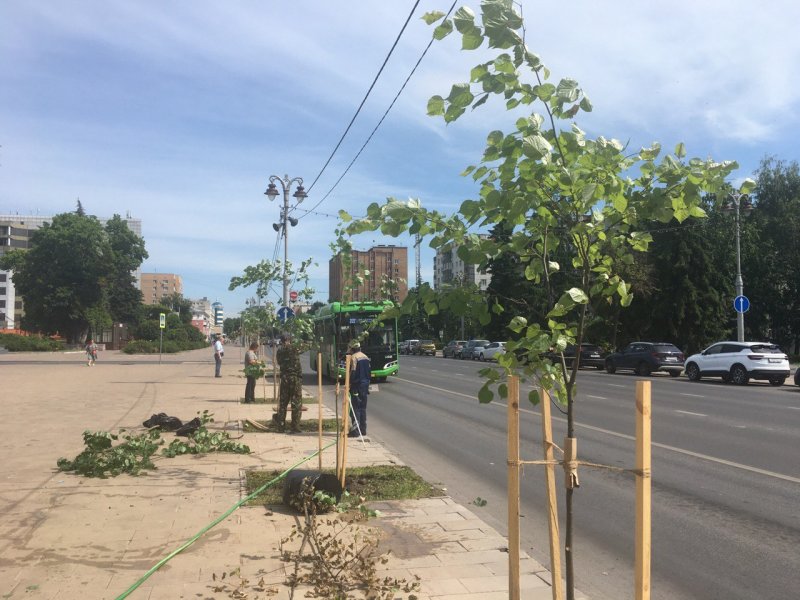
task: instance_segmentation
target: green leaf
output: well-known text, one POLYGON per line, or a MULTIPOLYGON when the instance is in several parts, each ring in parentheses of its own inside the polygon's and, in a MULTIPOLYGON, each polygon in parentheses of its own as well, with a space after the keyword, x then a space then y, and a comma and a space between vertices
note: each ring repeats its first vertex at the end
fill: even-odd
POLYGON ((421 18, 427 25, 431 25, 445 16, 445 13, 441 11, 431 11, 424 14, 421 18))
POLYGON ((534 86, 532 91, 540 100, 545 101, 549 101, 555 92, 556 88, 553 84, 545 83, 546 84, 538 85, 534 86))
POLYGON ((475 13, 468 7, 460 7, 453 16, 453 22, 457 30, 462 34, 475 28, 475 13))
POLYGON ((540 401, 540 397, 538 391, 539 390, 533 389, 528 394, 528 399, 531 404, 535 406, 539 405, 540 401))
POLYGON ((557 96, 560 100, 567 102, 575 102, 578 98, 580 94, 579 84, 575 79, 565 78, 560 81, 556 90, 557 96))
POLYGON ((523 137, 523 151, 525 155, 535 159, 541 158, 542 157, 550 152, 552 148, 551 144, 540 134, 523 137))
POLYGON ((742 183, 739 189, 739 193, 744 194, 748 194, 752 192, 756 187, 756 182, 750 178, 746 178, 742 183))
POLYGON ((490 383, 486 381, 479 391, 478 396, 479 402, 483 404, 487 404, 493 401, 494 394, 489 388, 490 383))
POLYGON ((441 96, 435 95, 429 99, 427 106, 427 114, 430 116, 437 116, 444 115, 445 110, 444 107, 444 100, 441 96))
POLYGON ((435 28, 433 36, 435 40, 441 40, 450 34, 453 30, 453 25, 451 21, 447 20, 435 28))
POLYGON ((473 29, 462 34, 462 50, 473 50, 479 48, 482 44, 484 39, 478 28, 474 27, 473 29))
POLYGON ((488 74, 488 68, 484 63, 473 68, 470 73, 470 81, 475 82, 479 82, 484 76, 488 74))
POLYGON ((579 288, 573 287, 566 292, 570 297, 574 303, 579 304, 587 304, 589 300, 585 292, 579 288))
POLYGON ((584 95, 579 105, 581 110, 585 112, 592 112, 593 108, 593 106, 588 97, 584 95))
POLYGON ((341 221, 345 223, 349 222, 352 220, 352 216, 344 210, 339 210, 338 215, 341 221))
POLYGON ((675 147, 674 154, 679 158, 684 158, 686 155, 686 148, 684 143, 680 141, 675 147))
POLYGON ((447 99, 452 105, 463 108, 469 105, 473 101, 474 97, 470 90, 470 85, 466 82, 461 84, 455 84, 452 86, 450 94, 447 99))
POLYGON ((514 333, 520 333, 527 325, 527 319, 523 317, 519 316, 514 316, 508 326, 514 333))

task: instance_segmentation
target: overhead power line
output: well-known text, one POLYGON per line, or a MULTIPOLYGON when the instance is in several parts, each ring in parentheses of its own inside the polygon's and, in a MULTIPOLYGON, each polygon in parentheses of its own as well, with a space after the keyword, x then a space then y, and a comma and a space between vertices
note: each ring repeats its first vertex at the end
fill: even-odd
POLYGON ((314 187, 314 186, 327 167, 343 141, 361 110, 385 67, 407 26, 420 1, 416 1, 391 48, 375 77, 344 132, 322 168, 308 188, 309 193, 314 187))
MULTIPOLYGON (((312 208, 308 210, 306 215, 302 215, 299 219, 305 217, 327 199, 345 176, 362 153, 388 115, 427 53, 434 41, 433 36, 430 40, 399 90, 379 121, 362 146, 341 175, 334 184, 328 191, 312 208)), ((455 0, 444 18, 447 19, 454 8, 457 0, 455 0)))

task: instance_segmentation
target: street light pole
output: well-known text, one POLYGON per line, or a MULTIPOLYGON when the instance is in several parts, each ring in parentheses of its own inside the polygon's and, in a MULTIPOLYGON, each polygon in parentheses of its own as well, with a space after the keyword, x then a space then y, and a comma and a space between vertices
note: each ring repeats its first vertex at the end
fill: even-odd
MULTIPOLYGON (((741 267, 740 225, 741 216, 741 212, 748 214, 752 211, 752 205, 747 194, 735 193, 728 194, 728 202, 724 210, 734 210, 735 220, 736 255, 737 269, 735 283, 735 292, 737 298, 744 295, 741 267)), ((737 310, 737 339, 740 343, 744 341, 744 312, 737 310)))
POLYGON ((279 182, 282 188, 284 201, 281 213, 281 224, 273 224, 273 228, 277 232, 283 229, 284 243, 283 282, 283 306, 288 306, 289 302, 288 246, 288 223, 296 227, 298 220, 289 216, 289 192, 293 183, 298 183, 297 189, 293 195, 299 205, 307 196, 303 186, 303 180, 300 176, 290 179, 287 174, 283 178, 273 175, 269 179, 270 183, 265 193, 270 200, 274 200, 278 194, 278 189, 274 182, 279 182))

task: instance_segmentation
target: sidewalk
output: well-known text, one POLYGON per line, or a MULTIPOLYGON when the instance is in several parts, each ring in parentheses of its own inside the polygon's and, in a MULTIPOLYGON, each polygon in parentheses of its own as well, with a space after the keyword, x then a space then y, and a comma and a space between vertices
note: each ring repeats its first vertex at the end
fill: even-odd
MULTIPOLYGON (((86 367, 81 355, 18 353, 0 354, 4 416, 0 432, 0 450, 5 458, 0 481, 0 598, 113 599, 121 595, 153 566, 243 498, 243 472, 248 469, 283 470, 318 449, 316 434, 240 433, 241 419, 269 419, 273 405, 240 405, 244 387, 237 347, 226 351, 222 380, 213 378, 213 359, 207 349, 162 357, 129 356, 113 351, 102 352, 96 367, 86 367), (215 454, 157 460, 158 469, 143 476, 90 479, 55 470, 58 457, 72 458, 83 449, 83 430, 141 429, 141 422, 159 411, 187 420, 203 409, 214 413, 214 427, 223 428, 251 447, 251 455, 215 454)), ((468 509, 446 498, 376 503, 383 516, 369 523, 386 533, 380 547, 393 553, 380 575, 421 580, 420 600, 507 599, 507 541, 468 509)), ((285 563, 279 559, 279 543, 298 521, 289 510, 265 511, 264 507, 242 507, 169 562, 128 596, 133 599, 228 598, 228 593, 214 593, 214 578, 241 568, 241 576, 256 582, 260 577, 274 593, 250 594, 249 598, 290 598, 285 563)), ((526 555, 522 563, 523 598, 533 600, 551 599, 548 571, 526 555)), ((358 441, 348 447, 348 467, 372 464, 402 464, 375 440, 368 442, 365 450, 358 441)), ((332 447, 323 454, 323 466, 334 467, 336 453, 332 447)), ((303 418, 316 418, 318 405, 311 403, 303 418)), ((316 456, 302 468, 317 468, 316 456)), ((265 391, 259 383, 257 396, 265 391)), ((326 444, 335 437, 326 434, 326 444)), ((305 391, 316 397, 316 389, 305 391)))

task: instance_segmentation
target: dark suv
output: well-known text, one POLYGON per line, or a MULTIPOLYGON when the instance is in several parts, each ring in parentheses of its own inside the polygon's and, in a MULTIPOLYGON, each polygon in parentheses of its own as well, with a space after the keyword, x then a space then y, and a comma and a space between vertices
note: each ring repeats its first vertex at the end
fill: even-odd
POLYGON ((671 343, 634 342, 625 347, 623 351, 610 354, 605 360, 605 368, 608 373, 614 373, 618 370, 631 370, 642 376, 649 376, 652 372, 663 371, 674 377, 679 376, 683 370, 684 353, 671 343))
MULTIPOLYGON (((602 370, 605 366, 605 357, 600 347, 594 344, 584 343, 580 345, 580 356, 579 367, 593 367, 602 370)), ((576 345, 568 345, 563 352, 564 360, 567 367, 571 367, 575 359, 576 353, 576 345)), ((551 360, 554 364, 560 364, 561 360, 561 356, 556 353, 547 353, 545 356, 551 360)))

